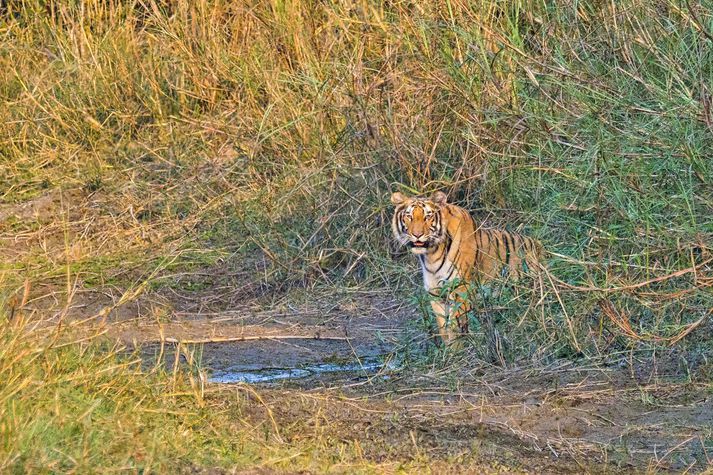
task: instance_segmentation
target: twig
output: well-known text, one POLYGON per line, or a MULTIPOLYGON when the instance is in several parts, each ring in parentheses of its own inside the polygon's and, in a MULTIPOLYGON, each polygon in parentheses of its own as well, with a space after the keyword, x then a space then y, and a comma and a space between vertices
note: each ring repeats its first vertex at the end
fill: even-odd
POLYGON ((695 438, 695 436, 691 436, 670 449, 663 455, 661 459, 657 461, 656 466, 655 468, 658 469, 661 465, 664 460, 665 459, 672 453, 695 438))
POLYGON ((698 320, 686 326, 681 332, 671 337, 664 337, 656 335, 641 335, 635 332, 631 326, 627 317, 621 315, 610 301, 606 300, 601 300, 599 304, 604 314, 629 337, 633 339, 645 341, 653 341, 666 342, 673 345, 689 334, 700 325, 713 313, 713 308, 698 320))

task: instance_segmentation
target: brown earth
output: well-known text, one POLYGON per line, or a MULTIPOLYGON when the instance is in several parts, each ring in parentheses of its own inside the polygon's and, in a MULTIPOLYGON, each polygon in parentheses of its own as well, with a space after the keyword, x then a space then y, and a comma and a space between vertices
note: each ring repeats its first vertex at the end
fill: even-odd
POLYGON ((501 369, 407 368, 365 377, 341 374, 282 382, 263 387, 260 391, 264 405, 253 405, 255 424, 267 424, 266 407, 286 437, 303 437, 315 433, 343 443, 359 444, 367 458, 376 461, 424 456, 431 460, 456 461, 466 467, 475 460, 518 469, 530 473, 609 473, 701 472, 710 467, 713 403, 708 382, 681 382, 679 375, 648 367, 648 362, 636 363, 633 370, 625 366, 588 366, 562 362, 548 367, 501 369))
MULTIPOLYGON (((412 308, 385 292, 317 296, 314 301, 304 301, 303 295, 293 303, 287 296, 266 311, 261 303, 248 301, 236 308, 190 311, 199 306, 195 300, 145 296, 115 314, 106 328, 109 336, 131 347, 139 347, 149 362, 162 350, 169 365, 174 360, 176 341, 182 341, 182 363, 189 354, 207 374, 229 368, 245 371, 300 368, 327 362, 352 362, 375 356, 386 357, 395 350, 394 367, 367 374, 351 371, 329 373, 257 384, 261 400, 249 415, 257 428, 274 422, 285 442, 296 438, 318 436, 339 444, 359 445, 366 459, 376 462, 424 457, 433 462, 461 466, 465 472, 479 471, 484 463, 495 470, 506 467, 528 473, 698 473, 710 468, 713 455, 713 401, 706 373, 685 376, 682 359, 673 352, 655 358, 626 355, 604 361, 557 361, 548 366, 522 364, 510 369, 495 368, 468 354, 447 358, 436 357, 429 365, 399 361, 405 348, 422 353, 428 346, 414 322, 418 317, 412 308)), ((253 394, 242 384, 207 384, 213 398, 234 397, 236 387, 247 399, 253 394)), ((96 304, 76 307, 94 311, 96 304)))

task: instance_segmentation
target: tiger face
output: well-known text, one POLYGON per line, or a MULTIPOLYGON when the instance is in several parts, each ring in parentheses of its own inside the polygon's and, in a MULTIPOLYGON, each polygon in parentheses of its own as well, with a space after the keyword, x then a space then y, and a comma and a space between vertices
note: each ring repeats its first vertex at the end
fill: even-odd
POLYGON ((391 202, 396 206, 392 222, 392 228, 394 236, 399 243, 409 247, 412 253, 419 255, 428 253, 432 249, 440 244, 445 238, 445 232, 442 221, 441 209, 446 203, 446 195, 441 192, 434 193, 430 198, 414 197, 408 197, 397 191, 391 195, 391 202))

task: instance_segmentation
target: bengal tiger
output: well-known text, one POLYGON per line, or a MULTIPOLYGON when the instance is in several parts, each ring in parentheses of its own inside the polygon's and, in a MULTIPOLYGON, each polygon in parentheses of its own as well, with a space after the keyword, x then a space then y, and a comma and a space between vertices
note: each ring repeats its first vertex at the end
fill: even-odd
POLYGON ((417 255, 420 261, 425 289, 432 296, 430 302, 438 328, 438 338, 447 346, 468 332, 468 314, 472 306, 473 284, 477 285, 503 277, 513 280, 518 279, 522 274, 539 268, 542 254, 542 245, 533 238, 505 230, 480 228, 467 210, 448 202, 446 194, 438 190, 430 198, 418 197, 409 197, 399 192, 391 194, 391 201, 395 206, 392 224, 393 235, 401 245, 408 246, 413 254, 417 255), (453 327, 456 323, 461 335, 454 334, 453 327))

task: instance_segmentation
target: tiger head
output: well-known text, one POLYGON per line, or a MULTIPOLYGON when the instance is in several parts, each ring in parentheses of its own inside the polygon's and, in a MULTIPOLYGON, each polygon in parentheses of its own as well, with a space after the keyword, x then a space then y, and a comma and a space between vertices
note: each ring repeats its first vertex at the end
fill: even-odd
POLYGON ((392 224, 392 228, 395 238, 400 244, 408 246, 413 254, 426 254, 445 239, 445 231, 442 221, 441 209, 446 203, 446 196, 444 192, 437 191, 430 198, 416 197, 408 197, 398 191, 391 195, 391 202, 395 205, 395 209, 392 224))

